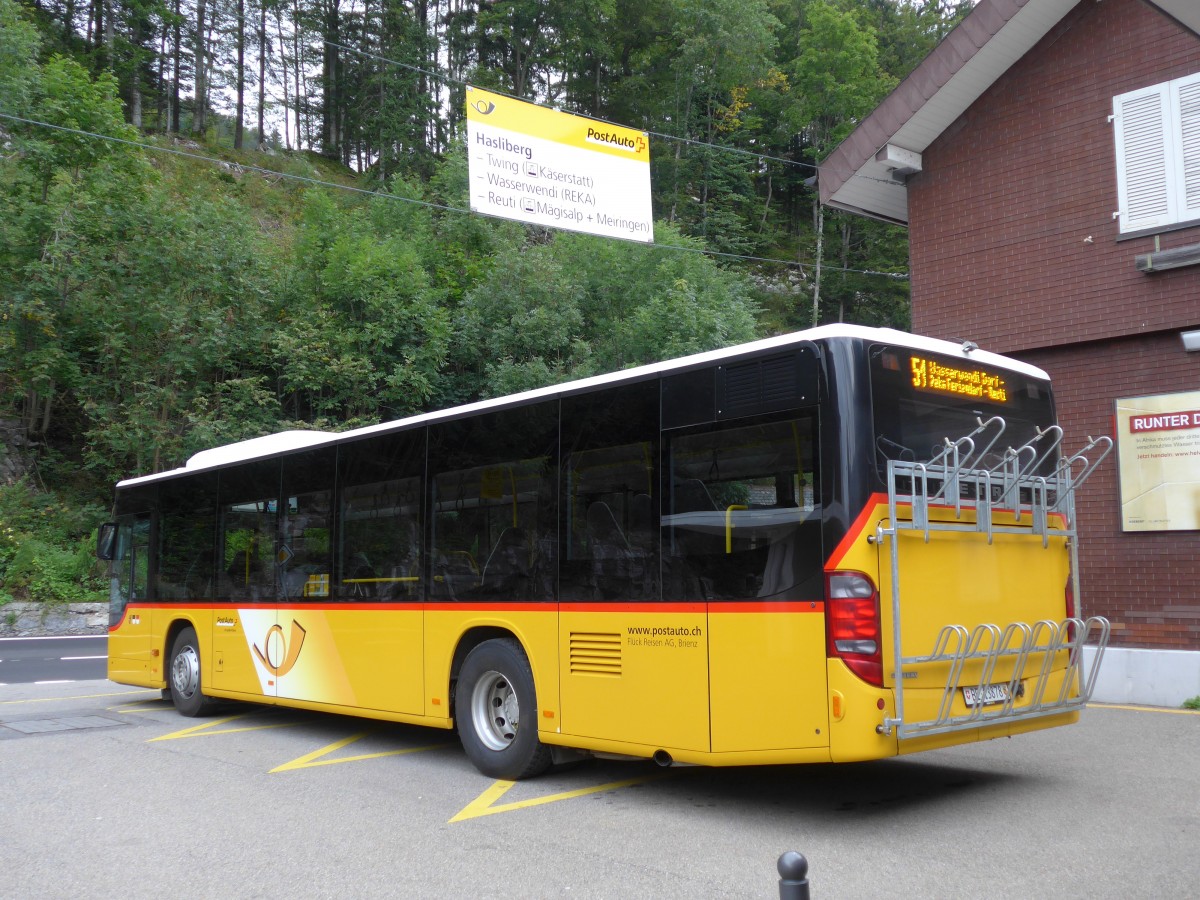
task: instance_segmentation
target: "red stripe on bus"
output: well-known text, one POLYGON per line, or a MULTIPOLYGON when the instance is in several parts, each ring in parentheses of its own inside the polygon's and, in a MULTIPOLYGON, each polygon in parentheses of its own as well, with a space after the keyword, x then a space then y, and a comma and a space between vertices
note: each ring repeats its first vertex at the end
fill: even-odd
POLYGON ((341 611, 345 610, 511 612, 565 612, 680 613, 701 614, 706 612, 721 613, 824 613, 824 601, 775 601, 748 600, 707 603, 696 602, 568 602, 557 605, 551 602, 529 603, 465 603, 452 601, 419 603, 264 603, 240 604, 235 602, 159 603, 130 604, 119 624, 108 629, 113 632, 125 624, 131 612, 138 610, 168 609, 209 610, 232 610, 237 609, 298 611, 302 610, 341 611))
POLYGON ((709 613, 824 613, 824 601, 733 601, 727 602, 709 603, 709 613))
POLYGON ((554 602, 531 602, 499 603, 440 601, 418 602, 365 602, 361 601, 345 602, 281 602, 275 603, 227 601, 207 601, 185 602, 149 602, 132 604, 127 608, 126 615, 132 610, 165 609, 216 610, 268 610, 272 609, 295 611, 309 610, 330 611, 359 610, 413 611, 432 610, 454 610, 477 611, 495 610, 514 611, 537 611, 556 610, 554 602))
POLYGON ((253 608, 273 608, 293 610, 299 610, 312 609, 326 611, 349 610, 378 610, 419 611, 423 608, 423 604, 417 602, 395 603, 390 602, 382 603, 373 603, 358 601, 341 603, 334 602, 314 603, 286 603, 258 605, 253 608))
POLYGON ((182 601, 169 603, 161 602, 145 602, 128 605, 126 616, 132 610, 164 609, 213 610, 231 610, 235 609, 256 610, 282 609, 287 610, 400 610, 419 611, 430 605, 417 602, 397 603, 376 603, 357 601, 340 603, 336 602, 280 602, 276 603, 227 601, 182 601))
POLYGON ((839 568, 843 560, 867 526, 869 521, 874 515, 878 505, 887 503, 887 495, 880 493, 873 493, 869 498, 867 503, 830 556, 825 566, 826 570, 835 570, 839 568))
POLYGON ((627 602, 617 601, 615 602, 565 602, 560 605, 561 612, 592 612, 673 613, 706 613, 706 605, 702 602, 627 602))
POLYGON ((484 602, 432 601, 424 604, 422 608, 426 611, 513 612, 558 612, 558 606, 551 601, 539 602, 492 603, 484 602))

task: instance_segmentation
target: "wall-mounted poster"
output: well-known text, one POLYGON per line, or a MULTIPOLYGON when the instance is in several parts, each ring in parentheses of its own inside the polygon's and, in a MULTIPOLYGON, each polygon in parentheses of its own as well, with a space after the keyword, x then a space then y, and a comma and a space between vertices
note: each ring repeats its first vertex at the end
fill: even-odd
POLYGON ((1116 418, 1121 498, 1122 528, 1128 531, 1200 530, 1200 391, 1116 400, 1116 418))

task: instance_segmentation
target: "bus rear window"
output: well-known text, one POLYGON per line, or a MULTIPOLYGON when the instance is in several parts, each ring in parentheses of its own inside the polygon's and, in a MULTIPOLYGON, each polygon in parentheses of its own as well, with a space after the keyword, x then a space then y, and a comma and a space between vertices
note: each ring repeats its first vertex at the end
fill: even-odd
MULTIPOLYGON (((926 462, 937 456, 947 444, 975 431, 981 422, 997 417, 1005 420, 1002 434, 996 424, 975 441, 977 456, 971 461, 975 467, 994 468, 1000 465, 1006 450, 1024 445, 1055 422, 1054 404, 1049 382, 1010 370, 903 347, 877 345, 870 350, 875 456, 879 476, 885 476, 888 461, 926 462)), ((1058 454, 1050 452, 1040 468, 1042 472, 1052 469, 1058 454)))

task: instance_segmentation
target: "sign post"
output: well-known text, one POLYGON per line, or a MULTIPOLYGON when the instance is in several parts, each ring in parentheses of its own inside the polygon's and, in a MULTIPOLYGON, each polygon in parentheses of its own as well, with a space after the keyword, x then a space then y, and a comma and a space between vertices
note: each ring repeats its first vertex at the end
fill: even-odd
POLYGON ((643 242, 653 242, 648 134, 553 110, 468 86, 466 104, 471 209, 475 212, 541 225, 643 242))

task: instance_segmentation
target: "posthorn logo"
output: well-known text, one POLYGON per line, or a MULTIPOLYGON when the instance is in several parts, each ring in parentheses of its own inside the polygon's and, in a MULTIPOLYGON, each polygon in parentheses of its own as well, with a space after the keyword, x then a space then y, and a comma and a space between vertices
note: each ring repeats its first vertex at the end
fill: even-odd
POLYGON ((284 676, 294 667, 300 654, 306 632, 294 619, 291 624, 291 637, 285 640, 283 628, 277 624, 270 626, 264 638, 262 651, 256 644, 251 648, 259 661, 265 668, 278 677, 284 676))

